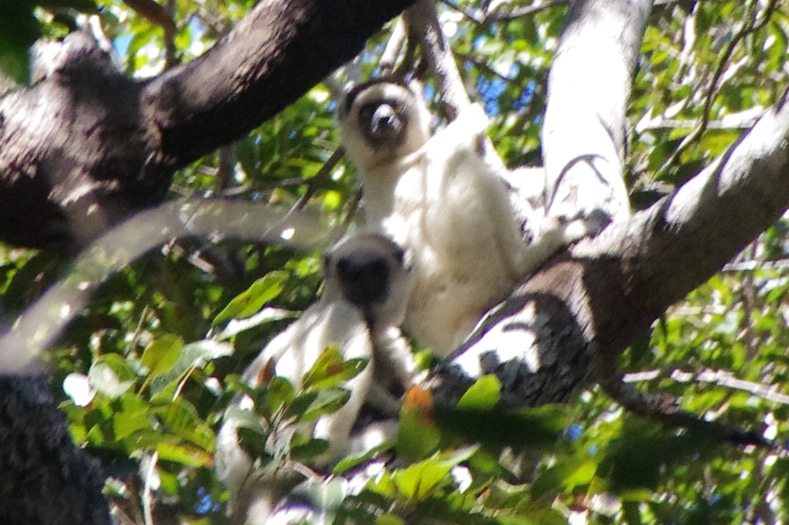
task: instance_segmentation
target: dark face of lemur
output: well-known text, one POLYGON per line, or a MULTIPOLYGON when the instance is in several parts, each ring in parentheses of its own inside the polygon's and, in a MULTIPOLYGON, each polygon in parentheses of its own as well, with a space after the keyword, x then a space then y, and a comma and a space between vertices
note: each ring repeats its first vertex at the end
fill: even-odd
POLYGON ((410 272, 410 263, 402 249, 381 235, 373 234, 366 240, 368 245, 366 250, 345 250, 342 243, 324 257, 324 269, 326 276, 335 279, 343 298, 366 313, 368 318, 378 318, 377 311, 385 305, 393 293, 404 293, 404 290, 392 290, 392 283, 397 282, 401 287, 407 285, 401 274, 410 272))
MULTIPOLYGON (((407 137, 407 132, 410 122, 411 113, 408 106, 409 100, 402 96, 391 96, 383 90, 376 90, 377 85, 397 85, 408 91, 408 86, 397 82, 377 79, 357 86, 346 94, 341 108, 340 119, 346 119, 352 107, 356 112, 356 116, 361 134, 368 147, 380 153, 385 151, 397 152, 403 145, 407 137), (376 92, 379 96, 369 102, 365 100, 370 91, 376 92), (363 95, 357 100, 360 94, 363 95)), ((391 95, 399 95, 398 92, 391 95)))

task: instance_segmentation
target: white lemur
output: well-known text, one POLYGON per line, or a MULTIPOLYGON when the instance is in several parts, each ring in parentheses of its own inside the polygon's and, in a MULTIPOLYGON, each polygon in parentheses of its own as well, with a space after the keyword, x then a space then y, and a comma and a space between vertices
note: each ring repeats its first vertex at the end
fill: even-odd
POLYGON ((389 79, 377 79, 354 87, 345 95, 338 108, 342 143, 350 159, 356 167, 363 186, 368 229, 383 233, 413 252, 415 280, 403 327, 442 358, 449 355, 468 335, 484 313, 511 293, 516 285, 559 249, 590 233, 585 221, 577 220, 565 223, 549 221, 535 229, 539 235, 530 243, 524 240, 517 225, 503 179, 481 159, 480 150, 488 122, 483 109, 475 104, 464 107, 454 121, 431 137, 429 130, 431 116, 421 97, 406 84, 389 79))
MULTIPOLYGON (((310 307, 292 324, 269 343, 243 373, 242 379, 251 386, 259 386, 261 371, 271 363, 275 365, 277 375, 285 377, 298 387, 302 378, 327 346, 336 344, 346 359, 363 357, 369 360, 367 367, 344 385, 352 391, 348 402, 337 412, 320 417, 314 424, 312 435, 329 441, 328 461, 333 461, 346 455, 352 446, 349 436, 362 404, 369 401, 380 411, 397 413, 398 401, 389 393, 394 389, 404 390, 415 381, 416 369, 409 347, 397 328, 403 319, 411 285, 410 254, 382 235, 368 233, 345 238, 324 256, 323 265, 325 280, 323 293, 319 301, 310 307)), ((236 432, 238 421, 227 417, 218 435, 215 460, 218 477, 224 481, 230 494, 229 509, 232 515, 253 524, 264 524, 283 492, 296 484, 299 478, 287 473, 274 474, 256 469, 247 453, 239 446, 236 432)), ((253 400, 246 396, 234 399, 234 404, 249 408, 253 400)))

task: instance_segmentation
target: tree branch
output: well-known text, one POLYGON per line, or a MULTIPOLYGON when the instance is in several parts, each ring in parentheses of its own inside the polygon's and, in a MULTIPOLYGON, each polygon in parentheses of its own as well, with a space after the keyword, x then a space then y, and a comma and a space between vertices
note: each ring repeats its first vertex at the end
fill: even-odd
POLYGON ((785 181, 789 166, 789 107, 785 94, 782 102, 770 110, 724 156, 667 197, 624 222, 613 223, 596 238, 581 241, 566 254, 559 255, 484 319, 469 340, 445 363, 440 366, 430 384, 439 402, 454 403, 476 377, 494 372, 502 382, 504 403, 531 406, 564 400, 594 381, 606 381, 616 374, 615 358, 672 304, 711 277, 762 231, 773 224, 789 205, 789 185, 785 181))
POLYGON ((577 0, 570 3, 565 26, 549 73, 547 103, 542 139, 543 154, 547 180, 546 193, 549 217, 573 216, 580 212, 590 213, 597 208, 616 220, 625 219, 629 213, 629 199, 623 180, 623 168, 625 152, 625 109, 651 4, 650 0, 577 0))
POLYGON ((47 348, 69 322, 85 305, 97 287, 109 277, 147 251, 174 238, 190 236, 208 238, 239 238, 287 245, 300 250, 313 250, 326 248, 332 238, 332 230, 322 223, 320 217, 302 210, 283 210, 259 204, 216 199, 207 201, 193 200, 169 202, 136 215, 98 239, 76 259, 72 273, 54 285, 19 317, 8 332, 0 335, 0 374, 22 373, 27 370, 31 361, 47 348))
POLYGON ((169 187, 174 171, 257 127, 361 50, 367 38, 415 0, 267 0, 259 3, 231 32, 202 57, 147 81, 134 81, 123 76, 84 33, 74 33, 52 48, 42 81, 28 90, 17 91, 0 100, 0 240, 24 246, 79 249, 136 211, 162 202, 169 187))
MULTIPOLYGON (((666 198, 627 219, 623 208, 608 208, 620 218, 594 239, 582 240, 567 253, 558 255, 483 319, 468 341, 437 368, 429 383, 438 403, 454 404, 473 381, 484 374, 496 374, 502 384, 502 403, 529 406, 566 401, 589 384, 618 377, 614 359, 667 308, 718 271, 761 232, 776 221, 789 204, 789 185, 785 181, 789 166, 789 107, 785 100, 766 113, 728 153, 666 198)), ((605 185, 620 176, 624 132, 613 132, 612 123, 624 123, 624 86, 639 43, 632 39, 643 32, 643 26, 634 28, 621 11, 634 5, 623 0, 617 9, 585 11, 587 17, 594 13, 597 25, 571 21, 588 31, 596 30, 608 35, 626 34, 627 47, 619 47, 618 55, 586 56, 587 46, 559 44, 565 66, 576 61, 569 55, 577 53, 591 62, 576 70, 574 78, 567 69, 562 87, 552 89, 549 106, 563 99, 571 108, 563 129, 546 121, 545 148, 554 182, 581 166, 584 171, 574 180, 581 199, 588 183, 605 185), (598 59, 614 68, 602 76, 592 61, 598 59), (604 94, 604 77, 613 82, 604 94), (567 86, 580 86, 573 95, 567 86), (610 25, 617 19, 622 25, 610 25)), ((645 11, 636 9, 631 12, 643 23, 645 11)), ((568 38, 576 33, 570 28, 563 34, 568 38)), ((582 40, 593 39, 592 33, 585 33, 582 40)), ((623 204, 614 198, 609 204, 623 204)))

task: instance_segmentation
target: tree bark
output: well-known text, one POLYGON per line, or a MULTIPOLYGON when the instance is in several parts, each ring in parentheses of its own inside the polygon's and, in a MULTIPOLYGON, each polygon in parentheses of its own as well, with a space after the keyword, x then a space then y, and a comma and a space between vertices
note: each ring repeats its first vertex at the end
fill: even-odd
POLYGON ((148 80, 136 81, 122 76, 85 33, 73 33, 61 44, 48 44, 49 62, 38 66, 42 80, 31 88, 13 92, 0 100, 0 240, 22 246, 76 250, 131 214, 165 199, 174 171, 253 129, 295 100, 334 69, 360 52, 367 38, 415 0, 267 0, 255 7, 224 39, 202 57, 148 80))
POLYGON ((615 220, 624 220, 629 216, 630 208, 627 191, 623 179, 626 148, 626 107, 652 0, 588 0, 571 2, 559 44, 549 72, 545 121, 542 133, 543 160, 546 172, 546 200, 549 217, 570 216, 582 212, 589 216, 596 209, 615 220))
MULTIPOLYGON (((453 405, 473 381, 484 374, 496 374, 503 385, 503 402, 524 407, 571 400, 578 391, 597 381, 605 383, 616 376, 615 359, 670 306, 713 275, 762 231, 772 225, 789 205, 789 185, 785 181, 789 166, 789 105, 785 98, 768 112, 722 158, 652 207, 626 219, 613 208, 615 222, 594 239, 583 240, 527 280, 508 300, 488 314, 471 338, 449 359, 437 369, 429 384, 439 403, 453 405)), ((587 106, 580 114, 584 137, 570 130, 575 142, 546 141, 546 157, 563 158, 563 164, 549 168, 549 173, 564 174, 591 159, 601 159, 610 176, 600 177, 601 169, 585 167, 574 183, 581 192, 592 191, 621 170, 620 134, 613 133, 611 123, 624 123, 621 75, 595 75, 594 91, 620 94, 586 98, 587 77, 567 81, 560 100, 582 99, 587 106)), ((594 30, 603 42, 612 34, 631 35, 615 56, 606 55, 601 61, 628 66, 641 42, 631 37, 644 31, 620 14, 633 2, 593 0, 572 3, 570 13, 582 11, 590 17, 586 22, 571 19, 571 23, 586 25, 585 39, 594 40, 594 30), (597 3, 597 9, 582 5, 597 3), (611 9, 600 10, 602 3, 611 9)), ((561 42, 563 61, 592 60, 586 54, 587 47, 561 42)), ((633 16, 644 22, 643 13, 635 9, 633 16)), ((567 118, 558 133, 575 122, 567 118)), ((562 38, 572 38, 576 33, 565 30, 562 38)))
POLYGON ((104 478, 95 460, 89 457, 85 451, 75 446, 71 440, 64 415, 56 407, 49 391, 51 385, 44 376, 0 376, 0 501, 0 523, 11 525, 111 525, 108 503, 102 493, 104 478))
MULTIPOLYGON (((75 33, 48 48, 49 62, 39 65, 40 80, 35 86, 12 93, 0 99, 0 240, 14 245, 76 251, 130 215, 165 199, 174 171, 254 128, 288 105, 334 69, 360 52, 367 38, 414 0, 267 0, 255 7, 244 20, 205 56, 150 80, 134 81, 120 74, 86 34, 75 33)), ((35 525, 109 525, 108 505, 102 494, 103 476, 92 460, 71 442, 63 415, 55 407, 45 375, 0 377, 0 523, 35 525)))

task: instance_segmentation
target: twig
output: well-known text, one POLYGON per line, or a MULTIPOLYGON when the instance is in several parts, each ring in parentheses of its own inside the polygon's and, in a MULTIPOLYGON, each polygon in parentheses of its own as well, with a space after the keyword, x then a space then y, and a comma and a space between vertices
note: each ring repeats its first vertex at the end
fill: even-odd
POLYGON ((720 370, 705 369, 697 374, 690 373, 675 369, 667 376, 663 371, 655 370, 625 374, 622 378, 622 382, 629 383, 654 380, 659 377, 668 377, 677 382, 685 383, 693 381, 709 383, 746 392, 771 402, 789 405, 789 395, 780 393, 776 385, 767 385, 735 378, 731 372, 720 370))
POLYGON ((735 33, 723 53, 709 83, 700 120, 691 133, 684 138, 677 148, 658 170, 655 178, 660 179, 671 166, 679 159, 680 155, 699 139, 708 128, 712 106, 721 86, 719 84, 727 66, 737 46, 747 35, 760 29, 768 22, 775 7, 776 0, 771 0, 766 7, 761 17, 757 17, 758 2, 751 2, 751 12, 745 16, 742 29, 735 33))
POLYGON ((747 271, 752 272, 758 270, 784 270, 789 269, 789 259, 780 259, 778 260, 770 261, 748 260, 750 261, 733 262, 725 265, 722 271, 727 272, 736 272, 747 271))
POLYGON ((333 170, 343 156, 344 150, 340 147, 333 152, 329 158, 314 176, 306 182, 307 187, 304 193, 291 208, 291 212, 301 210, 305 207, 309 200, 315 193, 320 185, 327 181, 330 177, 333 170))
POLYGON ((401 16, 393 25, 390 37, 379 61, 380 74, 383 76, 391 75, 394 71, 396 61, 406 39, 406 25, 401 16))
POLYGON ((739 445, 754 445, 772 450, 781 450, 779 445, 765 438, 757 432, 744 430, 737 427, 716 421, 707 421, 692 413, 679 409, 676 399, 671 396, 648 394, 640 391, 630 384, 625 383, 619 378, 614 377, 600 382, 602 389, 613 399, 629 411, 641 416, 657 420, 668 426, 686 428, 690 430, 698 430, 724 441, 739 445))
POLYGON ((124 3, 142 17, 150 22, 163 28, 167 32, 175 33, 177 29, 174 21, 167 8, 159 4, 153 0, 123 0, 124 3))
POLYGON ((562 7, 568 5, 568 0, 563 0, 551 1, 535 5, 524 6, 516 8, 510 11, 498 13, 499 7, 503 4, 500 2, 492 2, 487 9, 467 9, 448 0, 440 0, 450 8, 460 13, 470 20, 480 25, 493 22, 505 21, 509 21, 533 15, 539 12, 556 7, 562 7))
POLYGON ((153 507, 152 503, 154 499, 152 491, 152 481, 155 475, 156 466, 158 461, 158 452, 154 452, 148 456, 149 462, 146 469, 143 491, 141 496, 143 508, 145 525, 155 525, 153 517, 153 507))

